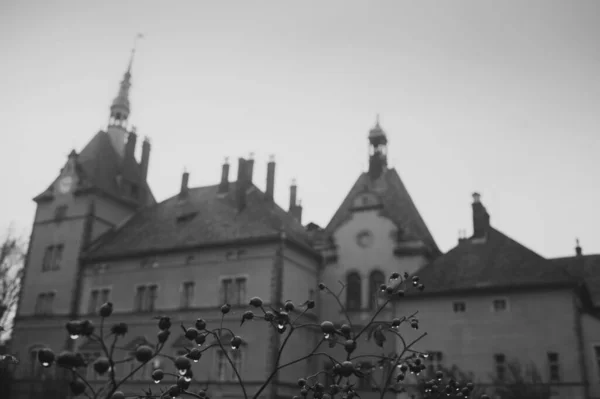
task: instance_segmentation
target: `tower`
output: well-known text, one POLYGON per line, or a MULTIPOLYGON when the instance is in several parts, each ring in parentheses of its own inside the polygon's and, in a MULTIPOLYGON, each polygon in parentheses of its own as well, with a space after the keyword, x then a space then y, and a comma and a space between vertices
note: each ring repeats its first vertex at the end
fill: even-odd
POLYGON ((131 72, 136 49, 137 39, 143 36, 138 35, 132 49, 128 66, 126 71, 120 84, 119 90, 110 107, 110 114, 107 132, 115 149, 120 156, 124 155, 126 140, 128 134, 127 130, 128 120, 130 113, 129 91, 131 87, 131 72))
POLYGON ((59 349, 64 343, 64 321, 77 316, 79 308, 81 272, 79 260, 95 239, 124 221, 142 207, 156 202, 146 182, 150 153, 150 143, 146 139, 142 146, 142 161, 135 160, 136 132, 125 129, 130 110, 128 95, 129 91, 132 59, 129 66, 124 76, 119 93, 111 105, 111 119, 107 129, 96 134, 79 153, 73 149, 68 155, 64 165, 48 187, 33 199, 37 204, 25 267, 13 337, 13 348, 23 356, 29 356, 35 349, 35 345, 49 345, 59 349))
POLYGON ((375 180, 380 177, 387 167, 387 136, 380 126, 379 119, 379 114, 376 120, 376 125, 370 130, 368 138, 369 142, 369 168, 368 173, 371 179, 375 180))

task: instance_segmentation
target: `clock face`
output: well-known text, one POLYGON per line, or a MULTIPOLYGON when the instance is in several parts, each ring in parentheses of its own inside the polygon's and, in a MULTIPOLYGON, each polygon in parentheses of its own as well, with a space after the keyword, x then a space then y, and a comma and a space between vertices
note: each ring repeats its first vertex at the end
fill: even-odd
POLYGON ((70 191, 73 183, 73 179, 71 176, 67 176, 62 178, 59 182, 59 191, 63 194, 64 194, 70 191))
POLYGON ((362 230, 364 231, 359 232, 356 239, 357 239, 357 244, 362 247, 364 248, 369 247, 372 245, 373 241, 373 235, 370 231, 366 230, 362 230))

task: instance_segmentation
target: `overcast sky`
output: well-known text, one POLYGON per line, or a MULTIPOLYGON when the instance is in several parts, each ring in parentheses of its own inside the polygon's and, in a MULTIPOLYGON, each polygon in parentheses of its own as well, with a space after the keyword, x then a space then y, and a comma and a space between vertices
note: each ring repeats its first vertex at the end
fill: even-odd
POLYGON ((326 225, 367 162, 367 135, 378 112, 389 139, 389 156, 439 245, 445 251, 456 245, 459 229, 471 230, 471 193, 480 192, 494 226, 544 256, 573 255, 576 236, 580 238, 584 253, 600 253, 600 45, 600 1, 398 1, 159 1, 31 1, 1 0, 0 5, 0 181, 4 184, 0 198, 0 227, 13 222, 19 231, 28 233, 35 212, 31 199, 52 183, 73 147, 79 151, 97 131, 106 127, 110 104, 117 92, 136 32, 147 36, 139 43, 133 70, 131 123, 153 140, 149 181, 159 201, 177 193, 184 166, 191 172, 190 185, 197 186, 218 183, 222 161, 256 153, 255 181, 263 188, 269 154, 276 154, 276 200, 287 208, 290 180, 297 177, 305 221, 326 225))

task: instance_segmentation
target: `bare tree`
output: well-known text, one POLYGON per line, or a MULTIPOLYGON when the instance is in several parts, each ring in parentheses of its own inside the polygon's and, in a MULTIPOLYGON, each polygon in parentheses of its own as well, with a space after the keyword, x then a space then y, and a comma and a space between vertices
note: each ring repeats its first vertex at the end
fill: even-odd
POLYGON ((8 229, 7 233, 2 242, 0 248, 0 341, 8 336, 12 328, 12 320, 15 313, 24 267, 25 249, 26 245, 23 241, 15 235, 12 229, 8 229))

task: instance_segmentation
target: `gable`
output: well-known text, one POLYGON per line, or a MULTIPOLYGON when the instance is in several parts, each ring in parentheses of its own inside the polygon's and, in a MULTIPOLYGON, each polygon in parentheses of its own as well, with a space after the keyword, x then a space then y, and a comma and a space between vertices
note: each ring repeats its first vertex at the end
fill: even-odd
POLYGON ((373 182, 367 173, 362 173, 359 177, 334 215, 326 228, 327 234, 331 236, 337 229, 349 219, 356 210, 356 206, 365 201, 369 204, 373 204, 373 208, 380 207, 381 214, 393 222, 399 230, 401 239, 405 241, 422 241, 434 255, 440 254, 439 249, 404 185, 395 169, 387 169, 379 179, 373 182))

